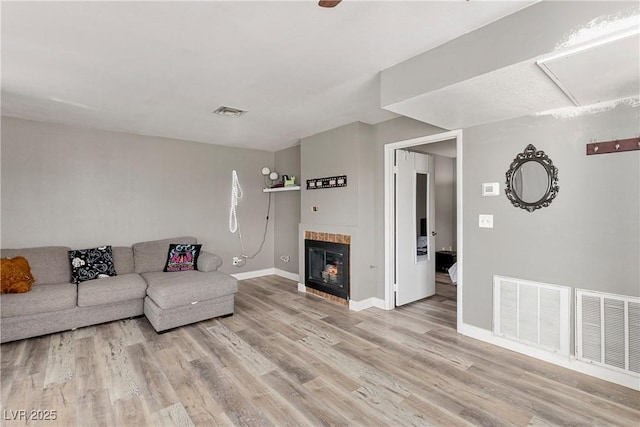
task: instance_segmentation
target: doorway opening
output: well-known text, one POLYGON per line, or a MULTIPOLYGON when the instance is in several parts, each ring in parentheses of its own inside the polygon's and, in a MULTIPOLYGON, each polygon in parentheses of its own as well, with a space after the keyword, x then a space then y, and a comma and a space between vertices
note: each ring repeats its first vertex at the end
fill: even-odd
POLYGON ((385 309, 392 309, 396 308, 396 296, 398 291, 402 292, 402 283, 397 280, 397 240, 398 234, 396 212, 396 192, 403 193, 402 189, 396 186, 396 173, 398 169, 396 158, 397 154, 407 152, 426 153, 440 161, 440 172, 436 166, 436 173, 442 175, 439 180, 446 181, 447 174, 453 182, 448 184, 455 187, 444 188, 445 182, 440 185, 436 182, 436 195, 437 199, 435 205, 441 217, 439 222, 437 213, 428 230, 420 230, 420 235, 424 234, 434 238, 431 244, 431 255, 434 260, 436 294, 455 300, 457 308, 457 331, 461 331, 462 321, 463 269, 462 250, 463 245, 462 222, 462 130, 456 130, 418 138, 386 144, 384 149, 385 177, 385 309), (455 273, 452 277, 448 271, 453 265, 455 273), (453 287, 452 283, 455 279, 457 286, 453 287), (447 202, 447 197, 452 198, 447 202))

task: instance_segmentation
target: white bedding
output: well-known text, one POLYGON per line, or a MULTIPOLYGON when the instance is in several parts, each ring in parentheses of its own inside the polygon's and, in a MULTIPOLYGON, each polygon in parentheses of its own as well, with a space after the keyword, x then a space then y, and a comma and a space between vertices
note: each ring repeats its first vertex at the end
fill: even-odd
POLYGON ((454 285, 457 284, 457 263, 456 261, 448 270, 448 272, 452 281, 454 285))

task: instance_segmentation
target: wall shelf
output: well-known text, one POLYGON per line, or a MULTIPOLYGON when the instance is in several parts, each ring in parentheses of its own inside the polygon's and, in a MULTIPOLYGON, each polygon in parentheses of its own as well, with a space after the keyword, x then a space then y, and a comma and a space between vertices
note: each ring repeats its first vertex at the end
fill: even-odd
POLYGON ((262 190, 262 191, 266 193, 273 192, 294 191, 298 191, 301 189, 300 185, 297 185, 293 186, 282 187, 270 188, 266 188, 262 190))

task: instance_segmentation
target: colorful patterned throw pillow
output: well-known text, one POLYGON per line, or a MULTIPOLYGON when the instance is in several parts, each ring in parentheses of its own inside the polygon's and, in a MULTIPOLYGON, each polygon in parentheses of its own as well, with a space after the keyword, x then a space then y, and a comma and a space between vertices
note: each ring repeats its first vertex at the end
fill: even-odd
POLYGON ((167 261, 163 271, 168 272, 195 270, 197 269, 197 261, 201 248, 202 244, 170 244, 167 261))
POLYGON ((68 252, 72 270, 72 282, 78 284, 84 281, 113 276, 117 275, 113 261, 112 246, 103 246, 97 248, 77 250, 73 250, 68 252))

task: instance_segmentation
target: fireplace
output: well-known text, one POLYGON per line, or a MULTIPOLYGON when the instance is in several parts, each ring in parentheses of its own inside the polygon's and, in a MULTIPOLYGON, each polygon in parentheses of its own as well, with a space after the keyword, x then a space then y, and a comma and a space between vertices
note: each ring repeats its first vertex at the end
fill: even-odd
POLYGON ((305 286, 341 298, 345 300, 349 300, 349 244, 335 242, 305 239, 305 286))

